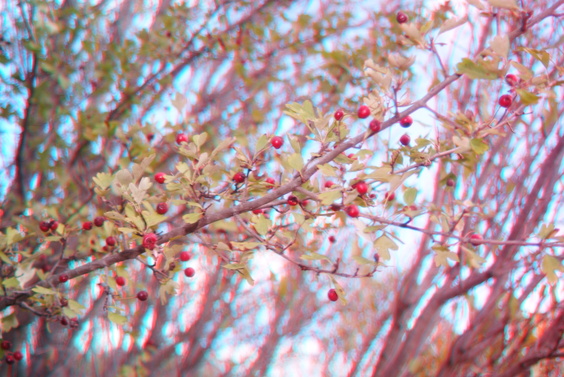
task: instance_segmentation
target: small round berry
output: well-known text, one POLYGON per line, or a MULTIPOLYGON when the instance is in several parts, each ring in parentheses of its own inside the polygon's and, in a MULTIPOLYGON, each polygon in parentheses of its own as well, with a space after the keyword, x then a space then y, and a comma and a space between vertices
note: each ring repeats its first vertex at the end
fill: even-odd
POLYGON ((63 326, 67 326, 69 323, 67 318, 66 317, 62 317, 60 321, 60 324, 63 326))
POLYGON ((381 129, 381 122, 378 120, 374 119, 369 123, 369 127, 372 132, 379 132, 381 129))
POLYGON ((506 94, 504 95, 503 95, 499 98, 498 102, 501 107, 507 108, 511 106, 512 102, 512 98, 510 95, 506 94))
POLYGON ((448 178, 450 179, 447 179, 446 184, 446 186, 450 187, 454 187, 455 183, 455 182, 452 178, 448 178))
POLYGON ((519 79, 516 75, 512 74, 508 74, 505 76, 505 80, 507 84, 511 86, 515 86, 519 83, 519 79))
POLYGON ((275 179, 270 177, 267 177, 265 180, 266 184, 267 182, 267 187, 269 188, 273 188, 275 184, 275 179))
POLYGON ((50 229, 50 222, 45 221, 41 221, 39 225, 40 230, 44 232, 48 232, 50 229))
POLYGON ((330 243, 335 243, 336 241, 336 240, 335 236, 331 235, 328 239, 330 243))
POLYGON ((406 23, 408 20, 408 18, 406 14, 400 11, 400 12, 397 13, 396 18, 397 22, 400 24, 406 23))
POLYGON ((117 242, 115 238, 116 237, 110 236, 106 238, 106 245, 110 247, 114 247, 115 246, 117 242))
POLYGON ((184 262, 189 261, 191 259, 191 255, 187 251, 183 251, 179 253, 179 259, 184 262))
POLYGON ((470 243, 474 246, 476 246, 480 245, 482 240, 482 236, 478 234, 472 234, 470 237, 470 243))
POLYGON ((0 345, 3 350, 10 350, 12 345, 10 341, 7 340, 3 340, 0 345))
POLYGON ((335 120, 339 121, 343 119, 344 115, 344 111, 341 109, 340 109, 336 111, 334 115, 335 120))
POLYGON ((161 172, 154 174, 154 178, 157 183, 162 184, 165 182, 165 174, 161 172))
POLYGON ((63 274, 59 275, 58 279, 60 283, 65 283, 69 280, 69 276, 66 274, 63 274))
POLYGON ((23 358, 23 354, 19 351, 15 351, 13 354, 14 359, 17 361, 21 361, 23 358))
POLYGON ((50 224, 50 228, 52 231, 56 231, 58 227, 59 223, 56 221, 51 221, 50 224))
POLYGON ((400 125, 405 128, 407 128, 411 126, 413 122, 413 120, 411 116, 406 116, 400 120, 400 125))
POLYGON ((61 297, 60 302, 61 307, 67 307, 68 305, 68 300, 64 298, 62 298, 61 297))
POLYGON ((235 183, 240 184, 244 182, 246 177, 245 177, 244 173, 240 172, 236 172, 232 178, 232 179, 235 183))
POLYGON ((283 138, 279 136, 274 136, 273 138, 272 136, 271 142, 270 140, 272 146, 276 149, 278 149, 282 147, 284 142, 283 138))
POLYGON ((338 295, 335 289, 330 289, 328 292, 328 298, 329 300, 334 302, 338 300, 338 295))
POLYGON ((77 328, 79 324, 77 319, 75 318, 71 318, 70 320, 69 327, 72 329, 77 328))
POLYGON ((7 355, 6 354, 5 359, 6 364, 11 365, 15 363, 15 360, 13 356, 11 355, 7 355))
POLYGON ((375 262, 378 263, 379 263, 380 257, 378 253, 374 253, 373 257, 375 262))
POLYGON ((195 275, 195 271, 194 268, 190 267, 189 267, 184 270, 185 275, 190 278, 194 276, 195 275))
POLYGON ((400 137, 400 143, 405 146, 409 146, 410 142, 410 136, 407 134, 405 134, 400 137))
POLYGON ((385 194, 385 200, 388 201, 393 201, 395 198, 395 193, 393 192, 389 192, 385 194))
POLYGON ((345 212, 351 217, 355 218, 359 216, 360 213, 358 207, 355 205, 351 205, 345 208, 345 212))
POLYGON ((99 216, 94 219, 94 225, 98 227, 102 227, 106 219, 102 216, 99 216))
POLYGON ((363 105, 359 107, 357 114, 359 118, 364 119, 370 116, 371 112, 369 107, 365 105, 363 105))
POLYGON ((292 195, 290 196, 289 196, 287 200, 287 204, 291 206, 295 206, 298 205, 299 201, 297 197, 292 195))
POLYGON ((164 202, 157 204, 156 211, 157 213, 162 215, 166 213, 168 210, 168 204, 164 202))
POLYGON ((259 208, 255 209, 251 212, 254 214, 259 214, 263 213, 263 210, 259 208))
POLYGON ((126 280, 125 278, 121 276, 117 276, 115 279, 117 285, 120 286, 125 286, 126 284, 126 280))
POLYGON ((181 133, 176 136, 176 143, 180 145, 182 142, 187 143, 188 141, 188 136, 185 134, 181 133))
POLYGON ((157 242, 157 238, 156 234, 152 233, 148 233, 143 236, 143 240, 142 243, 143 247, 147 249, 152 250, 156 247, 157 242))
POLYGON ((362 181, 355 183, 355 187, 354 187, 359 194, 359 195, 363 195, 367 193, 368 189, 368 185, 363 181, 362 181))
POLYGON ((92 222, 88 221, 87 221, 82 224, 82 229, 85 230, 91 230, 93 226, 92 222))
POLYGON ((148 298, 148 293, 145 291, 139 291, 136 296, 139 301, 146 301, 148 298))
POLYGON ((325 188, 330 188, 335 184, 331 181, 326 181, 324 185, 325 188))

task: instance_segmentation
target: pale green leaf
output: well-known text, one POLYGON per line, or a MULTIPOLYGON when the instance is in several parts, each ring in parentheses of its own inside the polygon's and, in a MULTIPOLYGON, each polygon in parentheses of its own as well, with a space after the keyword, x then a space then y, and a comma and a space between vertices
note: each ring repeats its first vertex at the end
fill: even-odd
POLYGON ((542 260, 541 265, 541 271, 546 275, 548 280, 550 284, 555 284, 558 280, 558 276, 556 275, 556 271, 564 272, 564 267, 560 261, 556 258, 550 255, 545 255, 542 260))
POLYGON ((262 236, 266 235, 272 226, 273 224, 271 220, 262 215, 258 215, 253 217, 253 221, 255 228, 260 235, 262 236))
POLYGON ((57 293, 57 292, 51 289, 40 286, 37 286, 33 288, 32 291, 39 294, 48 295, 56 295, 57 293))
POLYGON ((480 155, 486 152, 489 148, 488 144, 487 144, 481 139, 474 138, 470 140, 470 145, 472 149, 475 153, 480 155))
POLYGON ((335 177, 337 176, 336 169, 329 164, 323 164, 318 166, 319 170, 324 176, 335 177))
POLYGON ((356 255, 351 258, 358 264, 361 265, 378 266, 378 263, 374 260, 370 260, 359 255, 356 255))
POLYGON ((457 73, 465 75, 471 79, 486 79, 493 80, 498 78, 498 72, 488 69, 482 64, 477 63, 465 57, 461 62, 457 64, 457 73))
POLYGON ((373 245, 376 250, 380 256, 384 260, 389 260, 391 256, 389 250, 398 250, 398 247, 396 243, 386 235, 383 235, 375 241, 373 245))
POLYGON ((404 201, 406 205, 410 205, 414 203, 418 192, 417 191, 415 188, 408 188, 404 193, 404 201))
POLYGON ((457 18, 452 18, 445 21, 441 26, 439 32, 439 34, 451 30, 460 26, 467 22, 468 20, 467 16, 466 16, 459 19, 457 18))
POLYGON ((301 171, 304 165, 303 159, 301 155, 297 153, 293 153, 288 159, 288 162, 289 166, 298 171, 301 171))
POLYGON ((307 260, 325 260, 329 262, 331 262, 331 260, 326 256, 321 254, 315 253, 309 253, 307 254, 303 254, 301 257, 300 255, 300 259, 307 260))
POLYGON ((516 91, 520 98, 520 101, 525 105, 531 105, 536 103, 539 101, 540 97, 530 92, 523 89, 517 89, 516 91))
POLYGON ((489 4, 493 7, 496 7, 508 9, 513 9, 518 10, 519 8, 516 2, 516 0, 487 0, 489 4))
POLYGON ((104 190, 110 187, 112 183, 113 179, 113 175, 108 173, 100 172, 93 178, 94 183, 102 190, 104 190))
POLYGON ((520 47, 516 50, 523 51, 524 51, 530 54, 536 59, 540 61, 545 67, 547 69, 550 61, 550 55, 548 52, 531 48, 525 47, 520 47))
POLYGON ((7 333, 12 329, 16 328, 20 325, 19 324, 15 311, 14 313, 7 315, 3 316, 1 321, 2 325, 2 333, 7 333))
POLYGON ((194 212, 196 213, 192 213, 184 215, 183 214, 183 219, 185 223, 191 224, 196 223, 203 215, 203 213, 199 212, 194 212))
POLYGON ((505 59, 507 58, 509 51, 510 43, 509 38, 506 34, 502 36, 498 35, 493 38, 493 39, 490 45, 491 49, 497 54, 505 59))
POLYGON ((208 134, 205 132, 202 133, 197 135, 193 135, 192 139, 198 149, 205 143, 208 137, 208 134))
POLYGON ((318 197, 321 201, 322 206, 323 205, 329 205, 331 204, 342 197, 342 195, 341 191, 337 190, 329 190, 331 191, 326 191, 319 194, 318 197))
POLYGON ((257 247, 262 245, 262 243, 258 242, 236 242, 235 241, 231 242, 231 244, 234 249, 241 250, 251 250, 257 248, 257 247))
POLYGON ((121 326, 127 323, 127 317, 124 316, 120 314, 113 312, 108 312, 108 319, 112 322, 116 324, 121 326))
POLYGON ((467 0, 467 2, 471 5, 472 5, 480 10, 485 10, 485 6, 482 4, 480 0, 467 0))

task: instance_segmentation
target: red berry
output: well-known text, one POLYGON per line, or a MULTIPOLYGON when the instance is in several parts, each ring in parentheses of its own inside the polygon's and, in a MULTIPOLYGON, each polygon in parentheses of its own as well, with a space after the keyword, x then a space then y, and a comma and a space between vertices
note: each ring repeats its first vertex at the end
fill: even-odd
POLYGON ((39 225, 40 230, 44 232, 48 232, 50 229, 50 222, 45 221, 41 221, 39 225))
POLYGON ((7 355, 6 354, 5 359, 6 364, 11 365, 15 363, 15 360, 13 356, 11 355, 7 355))
POLYGON ((162 215, 166 213, 168 210, 168 204, 164 202, 157 204, 156 211, 157 213, 162 215))
POLYGON ((145 291, 141 291, 137 293, 137 299, 141 301, 146 301, 148 298, 148 293, 145 291))
POLYGON ((363 181, 359 181, 361 182, 356 183, 355 188, 360 195, 362 195, 366 194, 368 190, 368 185, 363 181))
POLYGON ((505 80, 508 85, 513 86, 517 85, 519 83, 519 79, 516 75, 512 74, 508 74, 505 76, 505 80))
POLYGON ((3 340, 1 343, 1 348, 4 350, 10 350, 12 345, 11 346, 11 342, 7 340, 3 340))
POLYGON ((98 227, 102 227, 105 220, 106 220, 105 217, 101 216, 99 216, 94 219, 94 225, 98 227))
POLYGON ((281 148, 284 142, 283 138, 279 136, 274 136, 273 138, 272 136, 271 142, 270 140, 272 146, 276 149, 277 149, 281 148))
POLYGON ((195 271, 194 268, 190 267, 189 267, 185 269, 184 272, 187 277, 193 277, 195 275, 195 271))
POLYGON ((117 285, 120 286, 125 286, 126 282, 126 280, 125 278, 121 276, 117 276, 115 279, 117 285))
POLYGON ((328 240, 330 241, 328 242, 334 243, 336 242, 336 238, 333 236, 329 236, 328 240))
POLYGON ((381 129, 381 122, 378 120, 375 119, 370 122, 369 127, 372 132, 379 132, 381 129))
POLYGON ((386 192, 385 199, 387 201, 391 201, 395 199, 395 193, 393 192, 388 192, 387 194, 386 192))
POLYGON ((449 178, 448 180, 447 178, 446 185, 449 187, 454 187, 455 183, 455 181, 453 179, 449 178))
POLYGON ((116 241, 115 237, 111 236, 110 236, 106 238, 106 245, 111 247, 115 246, 117 242, 116 241))
POLYGON ((82 224, 82 229, 85 230, 91 230, 93 226, 92 222, 88 221, 82 224))
POLYGON ((259 214, 263 213, 263 210, 259 208, 254 210, 251 212, 254 214, 259 214))
POLYGON ((143 236, 143 240, 142 243, 143 247, 147 249, 152 250, 156 247, 157 239, 157 238, 156 234, 152 233, 148 233, 143 236))
POLYGON ((358 117, 362 119, 366 118, 370 116, 371 112, 369 107, 365 105, 361 105, 363 106, 360 106, 357 113, 358 117))
POLYGON ((58 279, 60 283, 64 283, 68 281, 69 280, 69 276, 66 274, 62 274, 60 275, 59 275, 58 279))
POLYGON ((407 134, 405 134, 400 137, 400 143, 405 146, 408 146, 410 143, 410 136, 407 134))
POLYGON ((75 318, 71 318, 70 321, 69 327, 72 329, 77 328, 79 324, 77 319, 75 318))
POLYGON ((407 128, 411 126, 413 122, 412 117, 410 116, 406 116, 400 120, 400 125, 405 128, 407 128))
POLYGON ((351 205, 345 208, 345 212, 351 217, 355 218, 359 216, 360 213, 358 207, 355 205, 351 205))
POLYGON ((512 102, 512 98, 510 95, 506 94, 500 97, 498 102, 501 107, 507 108, 511 106, 512 102))
POLYGON ((232 178, 232 179, 235 183, 240 184, 244 182, 246 177, 245 176, 242 172, 236 172, 232 178))
POLYGON ((344 111, 341 109, 340 109, 336 111, 334 115, 335 120, 339 121, 343 119, 344 115, 344 111))
POLYGON ((326 181, 324 185, 325 188, 330 188, 335 184, 331 181, 326 181))
POLYGON ((287 198, 287 204, 291 206, 296 206, 299 202, 298 198, 295 196, 292 195, 287 198))
POLYGON ((330 289, 328 292, 328 298, 329 300, 334 302, 338 300, 338 295, 335 289, 330 289))
POLYGON ((477 246, 481 244, 482 236, 478 234, 472 234, 470 237, 470 242, 473 246, 477 246))
POLYGON ((406 14, 400 11, 400 12, 397 13, 396 18, 397 22, 400 24, 406 23, 408 20, 408 18, 406 14))
POLYGON ((69 323, 66 317, 62 317, 60 321, 60 324, 64 326, 67 326, 69 323))
POLYGON ((154 174, 154 178, 157 183, 162 184, 165 182, 165 174, 161 172, 154 174))
POLYGON ((270 188, 274 187, 275 183, 275 182, 274 178, 268 177, 264 181, 268 184, 267 187, 270 188))
POLYGON ((181 143, 186 142, 187 144, 188 140, 188 136, 185 134, 181 133, 176 136, 176 143, 180 145, 181 143))
POLYGON ((56 231, 58 227, 59 223, 56 221, 51 221, 50 224, 50 228, 52 231, 56 231))
POLYGON ((190 254, 187 251, 183 251, 179 253, 179 259, 184 262, 189 261, 191 258, 190 254))
POLYGON ((13 354, 14 359, 18 361, 22 360, 23 358, 23 354, 19 351, 15 351, 13 354))

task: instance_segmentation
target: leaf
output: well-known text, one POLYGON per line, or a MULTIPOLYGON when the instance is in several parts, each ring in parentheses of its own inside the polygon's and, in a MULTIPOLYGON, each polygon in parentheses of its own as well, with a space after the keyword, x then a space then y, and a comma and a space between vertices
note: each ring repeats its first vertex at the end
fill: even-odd
POLYGON ((470 140, 470 145, 472 149, 476 154, 480 155, 486 152, 489 148, 488 144, 487 144, 481 139, 474 138, 470 140))
POLYGON ((391 174, 391 167, 389 166, 383 166, 378 168, 377 168, 371 173, 366 176, 367 179, 372 179, 381 182, 389 182, 391 177, 390 172, 391 174))
POLYGON ((272 226, 273 225, 272 221, 264 216, 260 215, 253 217, 254 221, 254 226, 258 233, 262 236, 266 235, 272 226))
POLYGON ((48 295, 56 295, 57 293, 56 291, 46 288, 39 286, 37 286, 33 288, 32 291, 39 294, 48 295))
POLYGON ((542 260, 541 265, 541 271, 546 275, 548 280, 550 284, 554 284, 559 280, 555 272, 556 271, 564 272, 564 267, 558 259, 554 257, 549 255, 545 255, 542 260))
POLYGON ((256 144, 255 148, 257 152, 262 150, 263 149, 267 146, 269 140, 266 134, 262 134, 264 135, 261 135, 256 144))
POLYGON ((531 105, 537 103, 540 98, 540 97, 530 92, 523 89, 517 89, 516 91, 520 98, 520 101, 525 105, 531 105))
POLYGON ((184 215, 183 214, 183 219, 185 223, 191 224, 196 223, 201 217, 202 219, 203 213, 201 212, 194 212, 196 213, 192 213, 184 215))
POLYGON ((177 295, 178 290, 179 286, 177 282, 173 281, 172 279, 168 279, 166 282, 159 287, 159 297, 162 305, 165 305, 167 302, 167 295, 172 296, 177 295))
POLYGON ((554 224, 549 224, 547 225, 542 223, 541 228, 538 234, 538 237, 542 239, 546 239, 550 237, 553 233, 555 229, 555 228, 554 224))
POLYGON ((415 188, 408 188, 404 193, 404 200, 406 205, 410 205, 414 203, 418 192, 417 191, 415 188))
POLYGON ((506 34, 502 36, 498 35, 493 38, 493 39, 490 45, 491 49, 497 54, 505 59, 507 58, 509 51, 510 43, 509 38, 506 34))
POLYGON ((361 256, 357 255, 351 257, 357 263, 361 265, 367 265, 374 266, 378 266, 378 263, 373 260, 370 260, 361 256))
POLYGON ((346 295, 346 293, 342 287, 335 278, 331 275, 329 275, 330 278, 338 295, 340 301, 342 305, 347 305, 348 302, 347 301, 345 297, 346 295))
POLYGON ((74 300, 68 300, 68 306, 74 311, 78 313, 81 313, 87 308, 74 300))
POLYGON ((462 248, 466 254, 467 256, 467 260, 469 265, 474 268, 478 268, 487 261, 482 257, 472 250, 466 247, 462 246, 462 248))
POLYGON ((112 322, 116 324, 121 326, 127 323, 127 317, 124 316, 120 314, 112 312, 108 312, 108 319, 112 322))
POLYGON ((110 187, 112 183, 113 179, 113 177, 111 174, 107 173, 100 172, 94 177, 93 178, 94 183, 102 190, 104 190, 110 187))
POLYGON ((493 80, 498 78, 497 72, 493 72, 485 68, 482 64, 476 63, 468 58, 464 58, 461 62, 457 64, 457 72, 460 74, 464 74, 471 79, 486 79, 493 80))
POLYGON ((220 143, 212 152, 210 156, 212 159, 220 152, 229 147, 235 142, 236 138, 232 137, 230 137, 220 142, 220 143))
POLYGON ((142 215, 147 225, 147 227, 151 227, 160 223, 166 220, 168 216, 158 214, 157 212, 153 211, 142 211, 142 215))
POLYGON ((288 159, 288 162, 289 166, 298 171, 301 171, 304 165, 303 159, 301 155, 297 153, 293 153, 288 159))
POLYGON ((471 5, 472 5, 480 10, 485 10, 485 6, 478 0, 467 0, 467 2, 471 5))
POLYGON ((505 8, 506 9, 516 9, 516 10, 520 9, 517 5, 515 0, 487 0, 489 4, 493 7, 505 8))
POLYGON ((442 33, 453 29, 458 27, 462 25, 468 21, 468 17, 466 16, 459 19, 457 18, 452 18, 445 21, 441 26, 438 34, 442 34, 442 33))
POLYGON ((192 139, 198 149, 205 143, 208 137, 208 134, 205 132, 202 133, 197 135, 193 135, 192 139))
POLYGON ((329 164, 324 164, 318 166, 320 172, 325 176, 332 177, 336 177, 337 175, 335 168, 329 164))
POLYGON ((120 169, 115 175, 115 179, 121 186, 126 187, 131 183, 133 182, 133 176, 129 170, 125 169, 120 169))
POLYGON ((342 197, 342 195, 341 191, 337 190, 333 190, 329 191, 326 191, 319 194, 318 197, 321 201, 322 206, 323 205, 329 205, 331 204, 342 197))
POLYGON ((448 261, 449 259, 457 262, 459 261, 458 255, 456 253, 448 251, 438 251, 434 258, 436 266, 448 266, 448 261))
POLYGON ((398 250, 398 247, 396 243, 386 235, 383 235, 376 240, 373 245, 376 250, 380 256, 383 260, 389 260, 391 256, 389 250, 398 250))
POLYGON ((2 280, 2 285, 7 288, 20 288, 19 280, 15 277, 13 277, 6 279, 2 280))
POLYGON ((10 246, 22 240, 24 237, 22 234, 15 229, 9 226, 6 230, 6 238, 7 246, 10 246))
POLYGON ((327 256, 320 254, 312 252, 312 253, 305 254, 301 256, 300 255, 300 259, 307 260, 325 260, 331 263, 331 261, 327 256))
POLYGON ((234 249, 241 250, 252 250, 263 244, 259 242, 236 242, 234 241, 230 243, 232 245, 234 249))
POLYGON ((222 267, 228 269, 232 270, 236 270, 241 269, 245 267, 245 264, 237 263, 230 263, 222 265, 222 267))
POLYGON ((426 45, 425 44, 424 39, 422 34, 415 23, 405 23, 400 25, 401 28, 403 32, 404 32, 411 42, 422 47, 426 45))
POLYGON ((519 72, 519 76, 524 80, 526 81, 532 78, 533 76, 533 72, 529 69, 521 64, 515 61, 511 61, 511 65, 516 68, 519 72))
POLYGON ((523 51, 524 51, 528 53, 541 62, 545 67, 546 68, 548 68, 549 63, 550 59, 550 55, 547 51, 538 50, 526 47, 520 47, 516 50, 523 51))
POLYGON ((15 312, 11 314, 3 316, 2 321, 2 333, 6 333, 10 331, 10 330, 18 327, 19 323, 15 312))

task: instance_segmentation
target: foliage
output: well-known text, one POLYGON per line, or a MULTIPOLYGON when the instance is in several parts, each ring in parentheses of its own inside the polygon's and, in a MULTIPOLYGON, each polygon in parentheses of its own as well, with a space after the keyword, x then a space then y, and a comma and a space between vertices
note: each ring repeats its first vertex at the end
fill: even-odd
POLYGON ((0 125, 3 129, 2 153, 7 179, 0 183, 1 337, 12 342, 0 367, 33 375, 139 375, 186 373, 193 375, 275 375, 312 364, 313 375, 433 376, 476 375, 515 376, 531 370, 540 375, 562 375, 564 312, 561 281, 564 237, 559 230, 564 148, 561 77, 564 72, 559 9, 563 1, 468 0, 463 6, 418 4, 396 19, 397 3, 374 9, 356 2, 324 1, 315 6, 302 1, 175 2, 74 2, 25 1, 7 4, 0 59, 2 84, 0 125), (8 366, 14 350, 21 350, 25 359, 8 366), (337 290, 338 304, 326 298, 330 288, 337 290), (364 119, 360 106, 369 106, 370 116, 364 119), (412 141, 398 142, 405 132, 412 141))

